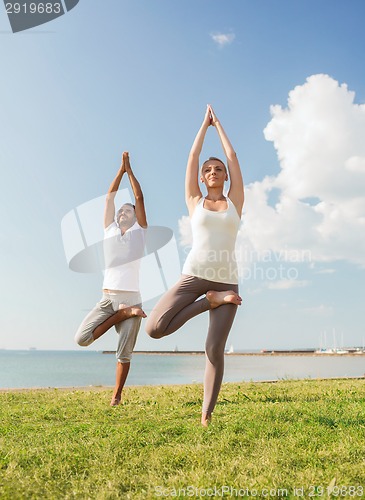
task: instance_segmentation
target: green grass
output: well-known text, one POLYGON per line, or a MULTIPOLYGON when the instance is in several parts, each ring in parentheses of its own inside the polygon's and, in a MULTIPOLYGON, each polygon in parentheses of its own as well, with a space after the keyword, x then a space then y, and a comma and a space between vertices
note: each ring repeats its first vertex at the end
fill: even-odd
MULTIPOLYGON (((286 489, 288 498, 298 498, 301 491, 293 488, 304 488, 306 499, 312 492, 327 499, 327 492, 320 489, 333 485, 332 496, 342 498, 339 486, 346 487, 347 498, 365 498, 365 386, 363 380, 307 380, 270 383, 232 383, 223 385, 211 425, 207 430, 200 426, 202 385, 147 387, 126 387, 122 405, 114 408, 109 407, 111 390, 41 390, 0 393, 0 499, 64 499, 165 498, 179 492, 181 498, 195 491, 202 497, 206 488, 236 488, 243 497, 244 489, 261 497, 263 488, 273 489, 270 498, 274 497, 275 489, 286 489)), ((282 491, 276 493, 276 498, 286 493, 282 491)))

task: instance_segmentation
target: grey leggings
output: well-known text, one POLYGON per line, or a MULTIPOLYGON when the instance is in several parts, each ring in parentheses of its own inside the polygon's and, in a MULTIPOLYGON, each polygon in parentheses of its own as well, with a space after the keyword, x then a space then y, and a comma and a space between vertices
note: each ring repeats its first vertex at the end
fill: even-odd
POLYGON ((209 310, 210 317, 208 333, 205 346, 206 362, 204 381, 204 391, 203 412, 209 414, 213 412, 222 382, 224 369, 224 352, 226 341, 236 313, 237 306, 233 304, 225 304, 214 309, 210 309, 209 301, 204 297, 197 300, 200 296, 204 295, 210 290, 219 291, 232 290, 238 293, 238 285, 214 282, 187 275, 182 275, 179 281, 163 296, 149 315, 146 325, 146 332, 153 338, 161 338, 174 332, 190 319, 203 312, 209 310))

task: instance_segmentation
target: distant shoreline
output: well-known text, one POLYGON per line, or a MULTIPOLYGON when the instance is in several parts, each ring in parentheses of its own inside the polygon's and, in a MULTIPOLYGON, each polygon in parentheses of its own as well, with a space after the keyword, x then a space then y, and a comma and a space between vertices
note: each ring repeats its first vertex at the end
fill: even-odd
MULTIPOLYGON (((352 356, 365 356, 365 352, 332 353, 322 353, 311 350, 271 350, 273 351, 255 352, 235 352, 231 353, 225 352, 225 355, 230 356, 265 356, 265 357, 274 355, 279 356, 310 356, 329 357, 337 356, 335 357, 352 356)), ((151 355, 203 355, 206 353, 203 351, 134 351, 134 355, 142 354, 151 355)), ((115 351, 102 351, 102 354, 115 354, 115 351)))
MULTIPOLYGON (((226 351, 224 354, 227 356, 257 356, 261 357, 280 356, 306 356, 331 358, 332 357, 365 356, 365 351, 358 351, 354 348, 350 348, 349 352, 319 352, 314 349, 301 349, 285 350, 275 349, 271 350, 267 349, 260 351, 244 351, 230 352, 226 351)), ((92 350, 86 351, 74 349, 72 350, 46 350, 34 348, 28 349, 5 349, 0 349, 0 354, 6 354, 16 352, 37 354, 38 353, 62 353, 66 352, 75 353, 85 352, 83 353, 110 354, 115 354, 117 352, 113 350, 92 350)), ((171 355, 202 356, 206 353, 200 350, 188 351, 183 350, 179 351, 154 351, 138 350, 133 352, 134 355, 158 355, 167 356, 171 355)))

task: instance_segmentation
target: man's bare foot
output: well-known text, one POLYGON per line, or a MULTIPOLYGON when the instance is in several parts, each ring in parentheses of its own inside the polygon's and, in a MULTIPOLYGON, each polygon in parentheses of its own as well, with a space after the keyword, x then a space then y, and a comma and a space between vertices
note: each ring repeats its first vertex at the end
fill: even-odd
POLYGON ((228 304, 229 303, 237 305, 241 305, 242 299, 237 293, 231 290, 225 291, 209 291, 206 293, 206 297, 210 304, 212 309, 216 308, 224 304, 228 304))
POLYGON ((139 316, 144 318, 147 317, 147 316, 143 310, 139 307, 135 306, 128 306, 124 304, 120 304, 118 314, 122 317, 122 321, 123 320, 133 317, 139 316))
POLYGON ((117 406, 119 405, 121 400, 121 396, 115 395, 117 396, 113 395, 112 400, 111 398, 110 406, 117 406))
POLYGON ((201 423, 203 427, 208 427, 211 422, 211 415, 208 415, 202 412, 201 423))

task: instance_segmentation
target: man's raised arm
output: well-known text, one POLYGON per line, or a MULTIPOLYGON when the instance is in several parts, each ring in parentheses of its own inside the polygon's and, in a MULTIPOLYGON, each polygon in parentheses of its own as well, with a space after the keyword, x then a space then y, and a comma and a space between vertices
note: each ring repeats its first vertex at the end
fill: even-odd
POLYGON ((122 162, 117 174, 110 186, 107 194, 106 199, 104 214, 104 228, 107 228, 114 221, 115 213, 115 202, 114 204, 115 197, 120 185, 123 175, 125 172, 125 161, 128 156, 128 152, 124 152, 122 156, 122 162))
POLYGON ((140 185, 133 172, 130 164, 128 152, 125 161, 125 170, 128 176, 133 192, 135 200, 135 211, 138 224, 145 229, 148 226, 147 221, 144 202, 144 198, 142 190, 140 185))

